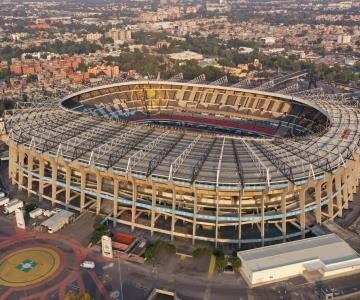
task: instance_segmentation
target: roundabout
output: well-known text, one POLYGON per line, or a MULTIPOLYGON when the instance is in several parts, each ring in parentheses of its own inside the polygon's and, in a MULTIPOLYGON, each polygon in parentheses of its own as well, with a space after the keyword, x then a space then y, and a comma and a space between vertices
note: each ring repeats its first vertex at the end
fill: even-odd
MULTIPOLYGON (((83 249, 81 245, 75 241, 66 237, 51 236, 51 235, 35 232, 30 233, 26 232, 18 232, 14 235, 1 241, 0 242, 0 299, 13 300, 11 299, 22 300, 42 299, 49 298, 64 299, 65 295, 70 289, 81 293, 85 291, 85 282, 90 280, 82 278, 85 276, 79 266, 82 261, 88 258, 87 256, 92 252, 87 249, 83 249)), ((92 281, 88 285, 96 284, 92 281)), ((95 279, 96 274, 92 274, 95 279)))

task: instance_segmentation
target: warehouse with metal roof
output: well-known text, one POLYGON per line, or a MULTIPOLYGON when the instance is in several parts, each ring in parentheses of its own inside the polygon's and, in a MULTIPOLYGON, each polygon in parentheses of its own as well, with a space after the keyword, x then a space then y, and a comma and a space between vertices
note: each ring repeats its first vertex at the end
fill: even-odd
POLYGON ((254 249, 238 252, 238 256, 242 262, 242 266, 241 271, 243 276, 250 285, 258 285, 302 275, 320 279, 327 277, 339 276, 351 272, 360 271, 360 255, 336 234, 329 234, 327 235, 301 240, 254 249))

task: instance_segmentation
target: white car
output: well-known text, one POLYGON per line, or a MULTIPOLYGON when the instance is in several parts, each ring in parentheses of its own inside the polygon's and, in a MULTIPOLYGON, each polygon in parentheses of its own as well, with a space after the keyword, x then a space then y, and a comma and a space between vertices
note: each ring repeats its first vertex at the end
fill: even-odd
POLYGON ((80 266, 81 267, 87 269, 94 269, 95 267, 95 263, 92 261, 85 261, 81 263, 80 266))

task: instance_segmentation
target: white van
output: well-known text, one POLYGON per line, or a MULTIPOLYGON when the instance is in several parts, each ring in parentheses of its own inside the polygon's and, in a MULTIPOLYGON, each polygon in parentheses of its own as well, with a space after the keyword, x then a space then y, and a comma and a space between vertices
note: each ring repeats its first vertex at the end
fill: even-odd
POLYGON ((95 268, 95 264, 94 261, 85 261, 81 263, 80 266, 80 267, 88 269, 93 269, 95 268))

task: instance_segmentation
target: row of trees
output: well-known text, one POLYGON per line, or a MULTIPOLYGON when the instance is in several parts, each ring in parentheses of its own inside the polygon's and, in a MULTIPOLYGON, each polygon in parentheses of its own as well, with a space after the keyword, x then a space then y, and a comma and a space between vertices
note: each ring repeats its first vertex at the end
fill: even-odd
POLYGON ((147 53, 133 52, 135 53, 125 52, 117 56, 109 56, 104 59, 109 63, 114 63, 120 66, 121 70, 124 71, 136 70, 139 73, 143 75, 153 74, 157 74, 159 72, 164 73, 167 68, 164 58, 160 56, 151 55, 147 53))
POLYGON ((28 49, 28 52, 41 52, 45 51, 60 54, 60 55, 65 54, 71 55, 80 54, 87 54, 96 52, 97 50, 101 50, 102 48, 101 46, 95 43, 87 41, 77 42, 69 41, 63 42, 60 40, 55 40, 55 42, 50 44, 46 44, 38 47, 34 47, 30 49, 28 49))
POLYGON ((355 81, 359 80, 359 75, 355 72, 360 70, 360 64, 355 64, 354 71, 349 68, 338 65, 331 67, 323 63, 315 63, 308 61, 299 61, 296 56, 292 56, 286 57, 282 55, 265 55, 256 51, 250 54, 241 54, 234 50, 227 50, 223 59, 219 59, 219 63, 225 66, 235 67, 239 64, 251 63, 255 59, 259 59, 265 69, 278 69, 291 72, 303 70, 310 70, 316 78, 331 81, 343 83, 348 83, 351 81, 355 81))
MULTIPOLYGON (((92 42, 86 41, 78 42, 68 41, 64 42, 60 40, 56 40, 52 43, 48 43, 40 46, 35 47, 31 47, 24 50, 19 47, 15 47, 7 46, 0 49, 0 54, 1 60, 9 61, 13 58, 19 58, 23 53, 42 52, 49 52, 56 53, 61 55, 66 54, 72 55, 79 54, 86 54, 93 53, 97 51, 102 49, 101 45, 92 42)), ((106 38, 102 40, 105 43, 109 43, 113 39, 106 39, 106 38)))

